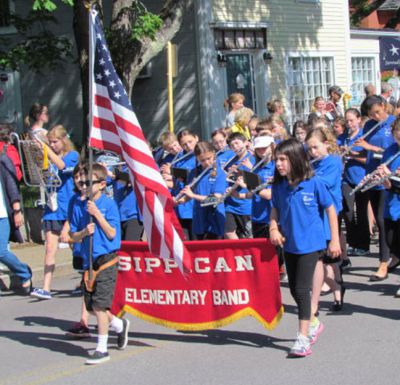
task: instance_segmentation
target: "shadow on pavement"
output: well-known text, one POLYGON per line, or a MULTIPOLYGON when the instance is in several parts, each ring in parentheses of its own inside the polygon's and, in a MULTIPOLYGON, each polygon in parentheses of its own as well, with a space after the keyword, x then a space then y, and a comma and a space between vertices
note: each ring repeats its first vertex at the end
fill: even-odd
POLYGON ((130 336, 138 339, 150 339, 189 343, 196 343, 216 345, 237 345, 258 348, 262 348, 266 347, 279 350, 288 351, 288 346, 282 346, 278 343, 292 342, 294 339, 281 339, 262 334, 255 333, 220 330, 216 330, 196 331, 197 332, 183 331, 177 331, 184 335, 168 334, 144 333, 133 332, 135 333, 129 333, 130 336))

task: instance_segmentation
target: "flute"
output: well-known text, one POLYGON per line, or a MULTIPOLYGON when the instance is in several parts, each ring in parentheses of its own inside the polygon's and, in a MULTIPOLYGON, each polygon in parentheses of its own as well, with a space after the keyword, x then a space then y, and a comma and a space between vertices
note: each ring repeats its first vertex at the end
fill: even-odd
MULTIPOLYGON (((379 169, 375 169, 374 171, 364 177, 361 181, 349 194, 350 196, 360 190, 364 192, 380 184, 382 183, 377 183, 376 184, 377 180, 372 180, 377 174, 379 169)), ((381 165, 387 166, 392 162, 399 156, 400 156, 400 151, 399 151, 393 155, 388 159, 381 165)))
POLYGON ((364 192, 378 185, 380 185, 387 180, 392 180, 398 182, 400 181, 399 174, 395 171, 383 176, 369 183, 361 189, 361 192, 364 192))
MULTIPOLYGON (((187 186, 191 188, 191 189, 195 187, 206 174, 209 170, 215 167, 215 163, 212 164, 205 169, 195 178, 190 182, 187 186)), ((181 190, 175 198, 176 201, 179 201, 185 194, 181 190)))
POLYGON ((273 177, 271 177, 266 180, 266 181, 262 183, 258 186, 252 190, 248 191, 250 192, 248 193, 255 194, 265 188, 273 183, 273 177))
POLYGON ((179 157, 180 153, 176 154, 176 155, 173 159, 170 164, 170 166, 172 166, 178 162, 179 161, 181 161, 187 158, 193 154, 193 151, 190 151, 183 155, 184 156, 179 157))
MULTIPOLYGON (((379 127, 379 126, 387 121, 387 118, 386 120, 382 122, 380 121, 378 122, 365 133, 359 137, 356 141, 356 142, 362 140, 363 140, 379 127)), ((357 146, 353 143, 350 147, 349 145, 341 154, 341 157, 347 157, 354 147, 356 147, 357 146)))

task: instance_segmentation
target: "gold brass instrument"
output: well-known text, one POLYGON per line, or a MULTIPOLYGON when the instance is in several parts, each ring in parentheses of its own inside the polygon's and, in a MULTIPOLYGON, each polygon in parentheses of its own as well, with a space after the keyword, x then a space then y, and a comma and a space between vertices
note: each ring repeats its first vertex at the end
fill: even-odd
POLYGON ((37 203, 37 205, 46 205, 46 194, 49 196, 57 187, 61 186, 61 180, 56 169, 50 162, 47 155, 47 146, 45 145, 41 148, 37 141, 21 139, 19 137, 16 133, 12 133, 11 136, 12 141, 17 144, 18 151, 21 159, 21 166, 24 183, 29 187, 40 187, 40 199, 37 203))

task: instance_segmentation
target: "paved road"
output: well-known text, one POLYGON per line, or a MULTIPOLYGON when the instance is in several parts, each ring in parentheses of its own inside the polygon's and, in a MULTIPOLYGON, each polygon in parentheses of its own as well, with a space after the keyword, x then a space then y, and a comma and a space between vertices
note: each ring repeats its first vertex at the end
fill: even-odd
POLYGON ((344 312, 333 314, 327 310, 333 298, 324 297, 321 306, 321 318, 325 324, 326 329, 313 349, 313 355, 303 359, 287 359, 286 354, 293 342, 297 323, 294 304, 286 287, 281 288, 286 309, 282 321, 274 331, 267 331, 252 318, 243 319, 223 329, 198 333, 182 333, 142 322, 128 315, 131 322, 130 341, 126 350, 121 352, 114 348, 115 338, 110 338, 111 361, 96 367, 84 366, 86 353, 96 347, 95 338, 82 341, 70 340, 63 334, 71 322, 79 318, 80 298, 71 296, 71 291, 78 282, 78 276, 69 274, 55 279, 54 288, 59 291, 51 301, 39 301, 6 293, 0 297, 1 320, 0 327, 0 385, 83 384, 110 385, 141 384, 162 385, 197 384, 258 385, 314 384, 329 385, 365 384, 394 385, 400 383, 400 376, 398 372, 400 299, 392 298, 398 286, 400 270, 381 283, 368 283, 367 279, 376 263, 376 258, 354 258, 351 273, 346 275, 347 286, 344 312))

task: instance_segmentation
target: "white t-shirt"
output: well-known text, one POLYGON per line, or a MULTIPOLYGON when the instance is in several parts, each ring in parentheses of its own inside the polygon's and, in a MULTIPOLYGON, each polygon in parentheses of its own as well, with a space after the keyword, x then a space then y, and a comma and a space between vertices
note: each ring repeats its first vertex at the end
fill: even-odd
POLYGON ((0 218, 6 218, 8 217, 8 213, 7 212, 5 198, 3 188, 1 182, 0 185, 0 218))

